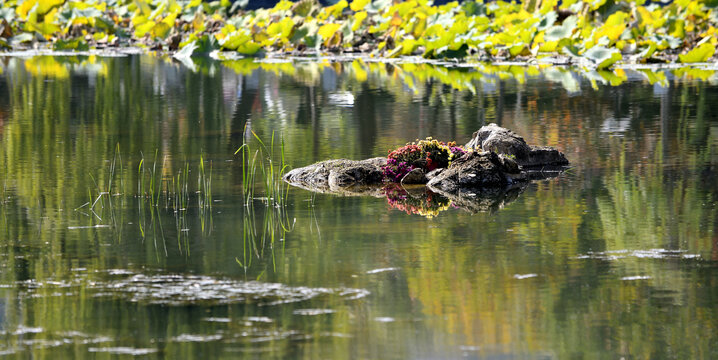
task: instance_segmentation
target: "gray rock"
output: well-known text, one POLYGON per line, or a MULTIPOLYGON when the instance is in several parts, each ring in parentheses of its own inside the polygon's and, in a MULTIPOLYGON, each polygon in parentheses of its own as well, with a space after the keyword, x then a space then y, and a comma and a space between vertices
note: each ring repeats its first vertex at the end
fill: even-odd
POLYGON ((451 165, 439 174, 433 177, 427 184, 432 191, 439 192, 457 193, 461 189, 473 189, 493 187, 503 187, 526 180, 525 174, 521 172, 518 165, 511 158, 499 155, 493 152, 484 151, 486 152, 469 152, 460 158, 453 161, 451 165))
POLYGON ((514 158, 519 165, 526 167, 534 167, 550 165, 568 165, 568 161, 562 153, 554 148, 539 146, 529 146, 522 137, 507 129, 492 123, 483 127, 474 133, 472 138, 465 146, 466 148, 479 149, 485 151, 491 151, 514 158))

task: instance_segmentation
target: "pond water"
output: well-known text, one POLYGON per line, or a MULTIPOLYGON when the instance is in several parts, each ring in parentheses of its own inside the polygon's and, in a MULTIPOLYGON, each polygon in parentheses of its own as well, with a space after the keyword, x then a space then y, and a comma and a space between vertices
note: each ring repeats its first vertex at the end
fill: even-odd
POLYGON ((160 56, 138 55, 121 57, 0 57, 0 355, 19 358, 310 358, 497 358, 718 358, 718 86, 718 75, 706 69, 620 70, 607 74, 576 69, 481 65, 469 66, 352 61, 198 61, 185 65, 160 56), (423 195, 343 197, 288 187, 280 206, 267 206, 261 169, 250 206, 245 205, 242 156, 234 151, 248 142, 253 152, 261 147, 254 134, 269 147, 274 133, 274 167, 281 163, 281 142, 290 169, 330 158, 358 159, 386 155, 388 150, 427 136, 465 144, 477 128, 492 122, 511 128, 532 144, 553 145, 565 153, 573 167, 556 177, 534 182, 518 192, 471 213, 445 199, 423 195))

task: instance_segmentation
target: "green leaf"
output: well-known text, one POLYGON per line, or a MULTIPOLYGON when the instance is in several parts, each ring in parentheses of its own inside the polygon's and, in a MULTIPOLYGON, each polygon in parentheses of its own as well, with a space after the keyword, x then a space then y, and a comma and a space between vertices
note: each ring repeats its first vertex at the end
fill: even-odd
POLYGON ((686 54, 682 54, 678 56, 681 63, 688 63, 705 62, 713 56, 716 50, 715 46, 710 43, 706 42, 693 49, 686 54))
POLYGON ((261 45, 253 41, 248 41, 244 43, 237 47, 236 51, 242 54, 249 55, 253 55, 257 53, 258 51, 262 49, 261 45))
POLYGON ((657 48, 656 44, 653 42, 648 42, 649 46, 644 49, 639 53, 639 57, 642 59, 647 59, 653 56, 657 48))
POLYGON ((159 22, 152 28, 151 33, 154 38, 160 38, 164 39, 169 33, 171 29, 171 27, 170 26, 163 22, 159 22))
POLYGON ((486 7, 483 3, 479 3, 475 1, 467 1, 463 2, 462 7, 467 16, 474 16, 485 15, 486 11, 486 7))
POLYGON ((375 0, 365 7, 365 11, 369 13, 377 13, 381 11, 390 7, 392 3, 392 0, 375 0))
POLYGON ((298 43, 303 39, 309 34, 312 27, 316 30, 316 25, 312 24, 304 24, 304 25, 295 30, 290 40, 293 43, 298 43))
POLYGON ((538 24, 538 26, 537 30, 539 31, 543 31, 553 26, 555 22, 557 19, 557 15, 555 11, 550 11, 544 16, 538 24))
POLYGON ((546 30, 545 39, 547 41, 557 41, 571 36, 573 32, 576 27, 578 19, 576 16, 570 16, 563 21, 562 25, 556 26, 552 26, 546 30))
POLYGON ((58 39, 53 45, 54 50, 70 50, 85 51, 89 50, 89 46, 83 39, 77 38, 76 39, 66 40, 58 39))
POLYGON ((197 41, 193 41, 193 42, 187 44, 179 51, 174 54, 173 57, 179 59, 184 59, 188 58, 192 56, 194 51, 198 48, 197 41))
POLYGON ((0 10, 0 19, 3 19, 9 23, 11 23, 15 18, 15 11, 13 8, 9 7, 1 7, 0 10))
POLYGON ((595 64, 597 69, 603 69, 611 67, 614 63, 622 59, 620 51, 616 49, 610 49, 600 46, 595 46, 584 53, 584 58, 591 60, 595 64))
POLYGON ((155 25, 156 24, 152 21, 148 21, 144 23, 135 27, 135 29, 134 36, 137 38, 141 38, 145 36, 148 32, 152 30, 155 25))
POLYGON ((10 41, 11 44, 18 44, 32 41, 35 37, 33 34, 29 33, 21 33, 11 38, 10 41))

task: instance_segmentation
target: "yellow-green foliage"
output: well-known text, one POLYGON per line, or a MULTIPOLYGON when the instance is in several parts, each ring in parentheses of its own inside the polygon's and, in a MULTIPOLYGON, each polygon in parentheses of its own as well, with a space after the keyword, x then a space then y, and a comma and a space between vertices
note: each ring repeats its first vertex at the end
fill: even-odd
POLYGON ((143 45, 172 50, 192 45, 183 55, 206 52, 217 49, 251 55, 261 52, 324 51, 370 51, 373 56, 392 57, 414 54, 430 58, 465 57, 474 54, 491 58, 536 58, 559 54, 581 59, 599 69, 606 68, 619 61, 639 62, 654 58, 685 62, 703 62, 713 57, 718 43, 716 2, 677 0, 666 6, 643 5, 644 1, 581 1, 533 0, 524 3, 468 1, 432 6, 428 0, 342 0, 332 6, 321 7, 316 0, 280 1, 274 8, 248 11, 234 9, 229 1, 203 2, 199 0, 101 0, 87 1, 65 0, 7 0, 0 11, 0 46, 20 48, 30 42, 47 41, 58 49, 80 49, 114 43, 143 45))

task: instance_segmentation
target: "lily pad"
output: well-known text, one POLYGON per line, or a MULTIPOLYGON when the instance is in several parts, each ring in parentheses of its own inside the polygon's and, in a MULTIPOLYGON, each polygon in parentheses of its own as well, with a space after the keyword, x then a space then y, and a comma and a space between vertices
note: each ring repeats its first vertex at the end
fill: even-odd
POLYGON ((693 49, 687 53, 679 55, 679 61, 682 63, 690 63, 705 62, 713 56, 716 50, 714 45, 706 42, 693 49))
POLYGON ((622 59, 620 51, 616 49, 611 49, 600 46, 595 46, 584 53, 584 58, 591 60, 595 65, 597 69, 603 69, 611 67, 613 64, 622 59))

